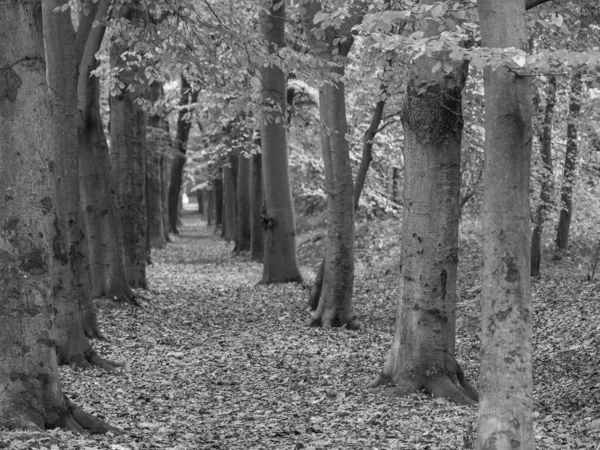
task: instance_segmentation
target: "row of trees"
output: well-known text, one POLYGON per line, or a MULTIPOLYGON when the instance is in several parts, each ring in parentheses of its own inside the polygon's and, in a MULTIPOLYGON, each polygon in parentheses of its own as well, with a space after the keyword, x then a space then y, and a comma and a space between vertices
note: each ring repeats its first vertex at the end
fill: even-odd
MULTIPOLYGON (((210 89, 233 118, 222 126, 229 152, 208 164, 214 197, 206 206, 236 241, 236 251, 251 250, 254 258, 263 260, 263 283, 301 281, 296 256, 294 212, 288 170, 289 74, 315 82, 319 90, 320 137, 327 197, 328 246, 309 302, 315 311, 311 325, 361 328, 352 303, 355 213, 385 105, 398 82, 390 74, 407 74, 400 118, 404 129, 404 168, 401 290, 393 342, 384 367, 372 386, 394 384, 399 395, 421 390, 462 403, 480 402, 479 448, 533 448, 531 398, 530 192, 532 129, 532 74, 570 69, 577 73, 598 63, 597 51, 525 53, 530 46, 526 11, 548 1, 467 1, 450 4, 431 1, 342 2, 327 5, 311 0, 250 4, 200 8, 195 2, 84 1, 50 0, 0 3, 0 130, 3 144, 0 185, 6 206, 0 210, 0 294, 4 327, 0 332, 1 425, 16 427, 60 427, 105 431, 112 428, 73 406, 60 391, 56 363, 96 364, 113 371, 116 366, 96 355, 88 338, 101 337, 91 299, 103 297, 136 304, 133 288, 147 288, 146 271, 151 247, 162 247, 177 230, 177 216, 188 137, 198 117, 200 92, 210 89), (481 391, 479 396, 459 367, 455 353, 456 288, 463 124, 462 97, 468 74, 468 60, 475 69, 483 69, 485 97, 484 242, 481 391), (353 181, 348 135, 346 88, 352 47, 357 47, 381 68, 372 118, 363 138, 361 168, 353 181), (182 77, 173 153, 165 150, 171 141, 162 84, 169 72, 182 77), (110 85, 109 146, 100 115, 100 82, 96 75, 107 75, 110 85), (251 116, 260 124, 260 156, 253 146, 251 116), (223 93, 233 85, 240 89, 233 95, 223 93), (251 114, 242 104, 257 104, 251 114)), ((547 17, 598 17, 584 3, 572 0, 565 11, 547 17)), ((536 220, 540 234, 547 202, 543 198, 536 220)))

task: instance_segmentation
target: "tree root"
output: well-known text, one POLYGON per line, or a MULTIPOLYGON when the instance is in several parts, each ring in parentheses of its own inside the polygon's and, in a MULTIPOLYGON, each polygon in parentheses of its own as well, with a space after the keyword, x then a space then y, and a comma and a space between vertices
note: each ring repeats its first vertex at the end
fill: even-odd
POLYGON ((120 372, 116 367, 123 367, 123 364, 116 362, 110 361, 99 356, 97 352, 90 347, 88 351, 81 353, 71 353, 68 355, 64 355, 57 347, 57 354, 59 365, 69 365, 73 370, 82 369, 88 369, 93 367, 97 367, 102 369, 109 373, 119 374, 120 372))
POLYGON ((67 404, 68 414, 65 418, 64 423, 64 427, 78 434, 84 434, 86 430, 93 434, 102 434, 110 432, 116 435, 120 435, 124 432, 110 425, 98 418, 74 405, 69 399, 65 397, 67 404))
POLYGON ((316 277, 314 282, 309 296, 308 305, 313 311, 317 310, 319 302, 321 297, 323 286, 325 269, 326 261, 326 257, 323 257, 319 266, 316 277))
POLYGON ((320 314, 318 310, 313 316, 309 324, 310 327, 321 327, 327 329, 334 327, 344 327, 350 330, 359 330, 362 328, 362 324, 355 315, 349 318, 340 319, 339 315, 335 309, 331 307, 331 309, 322 311, 320 314))
POLYGON ((433 397, 444 398, 454 403, 466 405, 473 405, 477 403, 478 399, 478 394, 476 391, 465 378, 459 367, 457 373, 451 374, 445 373, 430 377, 423 377, 422 379, 402 378, 396 381, 388 375, 380 373, 375 380, 368 385, 367 388, 374 389, 380 388, 383 395, 396 397, 407 396, 419 391, 423 391, 433 397))

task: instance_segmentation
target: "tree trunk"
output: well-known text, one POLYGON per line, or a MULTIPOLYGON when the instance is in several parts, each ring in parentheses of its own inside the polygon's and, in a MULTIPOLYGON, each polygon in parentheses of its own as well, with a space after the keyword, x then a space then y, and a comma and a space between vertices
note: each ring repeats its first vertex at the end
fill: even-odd
POLYGON ((531 245, 531 276, 537 276, 540 274, 540 270, 542 251, 542 235, 544 222, 551 206, 553 185, 552 150, 552 126, 556 93, 556 78, 551 76, 548 83, 546 103, 540 139, 540 152, 542 165, 541 170, 540 203, 536 209, 531 245))
POLYGON ((561 208, 556 238, 556 244, 559 251, 564 252, 568 249, 569 239, 569 232, 573 209, 573 191, 575 184, 575 180, 577 161, 579 151, 577 139, 578 139, 577 122, 579 118, 581 107, 581 96, 582 90, 581 73, 577 72, 573 77, 571 81, 571 91, 569 105, 569 119, 567 127, 567 140, 565 160, 561 190, 561 208))
POLYGON ((134 296, 126 279, 121 227, 109 188, 109 175, 110 177, 108 147, 102 126, 99 108, 99 89, 98 80, 94 77, 85 81, 91 85, 87 95, 91 96, 83 114, 87 116, 79 128, 80 138, 80 179, 81 205, 83 214, 84 228, 88 246, 93 297, 106 297, 119 301, 134 302, 134 296))
POLYGON ((197 206, 199 215, 205 215, 204 202, 205 191, 199 188, 196 192, 197 206))
MULTIPOLYGON (((370 125, 363 135, 363 145, 361 159, 354 184, 353 194, 354 198, 353 202, 354 212, 358 210, 360 198, 363 190, 370 164, 372 160, 372 152, 373 142, 379 128, 383 115, 385 100, 380 97, 372 114, 370 125)), ((326 256, 324 256, 319 265, 315 279, 313 283, 309 297, 308 304, 313 311, 317 309, 321 297, 323 285, 326 262, 326 256)), ((383 96, 387 91, 387 86, 382 82, 380 89, 383 96)))
MULTIPOLYGON (((521 76, 503 67, 493 68, 484 69, 485 109, 485 152, 483 214, 483 248, 480 392, 477 449, 482 450, 534 449, 532 410, 532 319, 530 263, 530 200, 529 183, 530 177, 532 93, 530 76, 521 76)), ((522 0, 478 0, 483 48, 516 48, 526 50, 528 43, 525 4, 522 0)))
MULTIPOLYGON (((223 226, 223 187, 222 174, 221 174, 215 178, 213 184, 215 192, 215 232, 218 228, 223 226)), ((222 169, 219 170, 222 171, 222 169)))
POLYGON ((214 220, 215 207, 215 203, 214 186, 211 186, 210 189, 205 192, 204 197, 205 203, 204 207, 207 225, 210 226, 214 220))
POLYGON ((187 143, 191 129, 190 110, 189 105, 197 102, 198 91, 192 90, 190 85, 183 75, 181 78, 181 90, 180 107, 178 115, 176 141, 176 152, 172 162, 171 168, 168 201, 170 231, 177 236, 178 232, 179 208, 179 202, 181 191, 183 171, 185 163, 185 156, 187 149, 187 143))
MULTIPOLYGON (((285 124, 286 103, 286 76, 279 67, 272 65, 261 68, 261 76, 264 89, 262 93, 264 116, 261 122, 262 174, 264 182, 265 214, 262 222, 264 230, 264 251, 263 274, 260 284, 283 282, 300 282, 302 278, 297 264, 295 234, 295 223, 288 169, 288 154, 285 124)), ((285 4, 276 0, 272 0, 268 11, 260 9, 259 18, 262 33, 269 46, 269 52, 274 53, 276 49, 285 47, 285 4)))
MULTIPOLYGON (((131 69, 124 67, 121 55, 132 48, 127 44, 112 44, 111 49, 111 64, 113 68, 123 69, 119 76, 128 88, 132 84, 135 88, 135 92, 130 92, 126 87, 119 95, 110 97, 110 132, 111 136, 110 151, 112 188, 115 194, 116 203, 122 226, 126 274, 129 285, 133 288, 147 288, 146 268, 148 255, 147 242, 148 221, 146 197, 147 155, 146 143, 147 119, 144 110, 135 102, 147 87, 134 80, 135 73, 131 69)), ((136 7, 127 8, 122 7, 120 17, 129 21, 131 27, 145 27, 146 21, 143 12, 136 7)))
POLYGON ((385 104, 385 99, 380 98, 387 93, 387 86, 382 82, 380 89, 381 95, 375 106, 369 127, 365 132, 363 136, 363 145, 360 164, 356 176, 354 187, 354 207, 355 211, 358 209, 360 197, 362 193, 370 164, 372 160, 372 152, 373 142, 378 131, 383 115, 385 104))
MULTIPOLYGON (((109 186, 109 162, 108 147, 102 126, 99 108, 99 80, 89 74, 96 66, 95 53, 99 48, 104 32, 104 26, 92 27, 97 18, 100 23, 105 15, 97 17, 92 13, 86 15, 82 13, 79 18, 78 37, 80 31, 88 28, 90 37, 82 42, 76 41, 78 54, 82 55, 80 59, 78 86, 78 111, 80 118, 78 131, 80 148, 79 159, 81 208, 90 264, 92 297, 105 297, 118 301, 125 301, 133 304, 137 304, 133 293, 126 279, 123 248, 123 239, 120 220, 115 209, 109 186)), ((97 9, 98 13, 106 12, 109 4, 106 0, 94 3, 90 1, 89 8, 93 11, 97 9)))
POLYGON ((225 201, 226 201, 226 211, 227 235, 227 241, 234 241, 234 252, 236 251, 237 243, 237 208, 236 193, 238 165, 238 151, 232 150, 229 155, 229 168, 227 181, 225 201))
POLYGON ((236 252, 245 252, 249 251, 251 247, 250 212, 250 175, 252 160, 251 158, 240 153, 238 161, 238 166, 236 192, 237 213, 236 252))
MULTIPOLYGON (((169 203, 169 184, 171 168, 173 159, 171 151, 172 151, 170 140, 170 137, 169 140, 168 151, 163 154, 160 160, 160 170, 161 192, 161 204, 163 216, 162 220, 163 222, 163 226, 164 238, 167 243, 171 242, 170 234, 169 203)), ((166 122, 166 131, 168 137, 169 135, 168 126, 168 122, 166 122)))
POLYGON ((55 236, 53 221, 55 214, 52 195, 54 189, 53 148, 60 145, 60 138, 55 133, 50 101, 47 96, 42 31, 42 11, 40 2, 11 0, 0 2, 0 143, 0 193, 3 203, 0 213, 0 320, 0 427, 36 429, 63 427, 82 433, 85 418, 88 426, 99 431, 108 431, 110 427, 73 406, 64 396, 59 381, 53 329, 51 263, 52 242, 55 236))
MULTIPOLYGON (((322 294, 317 308, 311 320, 311 326, 345 326, 350 329, 357 329, 361 327, 354 310, 352 299, 354 275, 354 207, 352 171, 350 161, 348 143, 346 139, 347 129, 345 98, 345 84, 341 81, 322 84, 319 94, 321 129, 320 133, 324 164, 327 199, 328 225, 328 236, 322 294)), ((332 53, 334 46, 331 42, 321 56, 329 65, 337 62, 332 53)), ((352 45, 352 37, 345 40, 340 53, 341 57, 346 57, 352 45)), ((345 70, 342 62, 338 65, 329 69, 331 73, 343 78, 345 70)))
POLYGON ((69 364, 76 367, 97 364, 112 372, 114 368, 95 353, 84 331, 82 313, 84 304, 91 334, 96 337, 100 336, 95 312, 92 306, 89 266, 87 260, 85 240, 81 224, 79 185, 78 139, 77 128, 77 78, 73 31, 69 12, 53 12, 55 8, 67 4, 67 0, 49 0, 43 3, 43 21, 47 70, 48 93, 53 105, 52 112, 53 130, 56 141, 54 148, 54 174, 55 234, 52 249, 52 278, 55 313, 55 330, 56 350, 59 364, 69 364))
MULTIPOLYGON (((436 397, 444 397, 460 404, 474 404, 478 395, 465 377, 456 359, 455 331, 456 327, 456 286, 458 259, 459 203, 461 178, 460 167, 460 155, 463 124, 461 100, 467 72, 467 65, 459 62, 445 61, 449 66, 435 72, 431 69, 445 56, 439 52, 429 57, 424 55, 416 59, 411 66, 407 90, 402 109, 402 121, 405 138, 404 148, 405 166, 403 197, 402 246, 400 285, 394 336, 383 370, 373 385, 397 383, 396 393, 406 395, 422 389, 436 397)), ((426 36, 438 36, 437 24, 430 21, 425 32, 426 36)))
POLYGON ((249 189, 250 195, 250 231, 251 235, 250 250, 250 256, 252 261, 263 261, 264 249, 264 231, 262 225, 262 213, 264 202, 264 191, 262 179, 262 154, 252 154, 251 163, 250 185, 249 189))
MULTIPOLYGON (((164 155, 169 146, 169 140, 165 130, 164 123, 166 119, 161 111, 148 117, 147 130, 147 166, 146 189, 147 210, 148 222, 148 248, 164 248, 166 245, 164 225, 163 199, 162 197, 163 191, 161 175, 161 162, 164 155)), ((163 90, 162 83, 155 82, 150 88, 149 100, 155 102, 163 97, 163 90)))
POLYGON ((235 230, 235 204, 231 202, 235 197, 235 193, 233 191, 231 167, 226 164, 223 168, 222 176, 223 190, 223 198, 222 211, 223 222, 220 236, 228 242, 233 241, 235 230))

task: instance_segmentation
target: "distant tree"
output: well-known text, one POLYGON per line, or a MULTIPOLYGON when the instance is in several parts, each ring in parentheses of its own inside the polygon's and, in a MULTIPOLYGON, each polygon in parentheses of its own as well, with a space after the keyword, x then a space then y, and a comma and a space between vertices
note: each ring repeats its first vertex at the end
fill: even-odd
MULTIPOLYGON (((263 275, 260 283, 297 282, 302 280, 297 261, 295 235, 295 223, 288 169, 288 155, 285 114, 287 109, 286 104, 286 78, 281 68, 274 65, 264 65, 261 71, 263 114, 261 126, 262 162, 262 174, 264 186, 265 212, 262 222, 264 230, 264 248, 263 275)), ((268 46, 269 55, 286 46, 285 35, 286 3, 276 0, 266 0, 259 12, 260 29, 268 46)))
POLYGON ((62 427, 81 433, 85 427, 99 432, 116 431, 101 421, 75 407, 65 396, 60 386, 55 349, 52 294, 51 259, 52 246, 55 233, 53 192, 54 188, 53 161, 53 146, 61 144, 61 138, 55 134, 51 103, 47 95, 42 28, 42 2, 23 0, 0 1, 0 143, 0 192, 4 203, 0 211, 0 317, 2 324, 0 331, 0 427, 35 429, 62 427))
POLYGON ((538 276, 540 272, 542 249, 542 235, 544 223, 547 215, 551 207, 552 200, 553 180, 552 157, 552 141, 554 108, 556 100, 556 80, 555 76, 550 76, 548 80, 546 91, 546 101, 539 139, 540 139, 541 172, 540 193, 540 201, 536 209, 532 234, 531 249, 531 276, 538 276))
MULTIPOLYGON (((480 392, 477 449, 534 449, 532 386, 532 318, 530 262, 530 195, 529 188, 532 133, 532 84, 530 76, 521 76, 506 65, 484 68, 485 110, 485 155, 483 213, 483 249, 480 392)), ((528 42, 525 3, 521 0, 478 0, 482 46, 489 48, 513 48, 526 50, 528 42)))
POLYGON ((229 242, 235 240, 236 226, 236 193, 237 173, 238 157, 235 151, 230 151, 226 163, 223 167, 223 218, 222 237, 229 242))
POLYGON ((559 251, 564 252, 568 249, 570 227, 573 210, 573 192, 576 180, 575 179, 579 149, 577 123, 581 109, 582 81, 582 73, 579 71, 572 76, 571 83, 571 90, 569 102, 569 117, 567 127, 567 137, 566 150, 561 191, 561 205, 560 214, 556 237, 556 244, 559 251))
POLYGON ((187 144, 190 132, 192 121, 190 106, 197 102, 198 94, 198 90, 192 87, 184 75, 181 75, 181 89, 175 144, 177 151, 172 161, 168 194, 168 204, 170 231, 174 234, 178 234, 179 205, 183 176, 183 168, 186 160, 185 155, 187 151, 187 144))
POLYGON ((237 218, 236 223, 236 235, 234 253, 245 252, 250 251, 251 241, 251 235, 250 222, 251 218, 250 201, 250 174, 252 161, 251 156, 241 153, 238 159, 238 165, 236 189, 237 218))
MULTIPOLYGON (((398 395, 406 395, 422 389, 436 397, 444 397, 459 403, 470 404, 477 402, 477 393, 467 380, 456 359, 455 331, 456 327, 456 289, 458 258, 458 238, 460 211, 460 155, 463 126, 462 107, 462 95, 467 73, 466 63, 449 59, 446 51, 433 51, 429 54, 422 54, 412 61, 401 115, 404 132, 404 149, 405 169, 403 195, 402 244, 400 291, 393 341, 382 371, 372 386, 395 384, 398 395)), ((420 28, 426 37, 439 36, 439 23, 432 19, 426 19, 420 28)), ((421 4, 434 5, 436 1, 426 0, 421 4)))
POLYGON ((264 202, 264 191, 262 179, 262 155, 260 153, 251 155, 251 171, 249 183, 250 199, 250 212, 251 216, 250 223, 251 238, 250 249, 250 256, 253 261, 262 261, 264 253, 264 230, 262 226, 262 214, 264 202))
MULTIPOLYGON (((170 147, 170 142, 165 111, 160 107, 153 113, 148 115, 147 128, 147 164, 146 191, 148 226, 148 248, 163 248, 167 245, 165 229, 165 225, 169 225, 164 220, 165 215, 163 209, 163 196, 168 187, 163 184, 163 164, 165 164, 166 154, 170 147)), ((163 97, 163 84, 155 81, 150 87, 148 99, 153 102, 159 102, 163 97)))
POLYGON ((215 232, 218 228, 223 226, 223 189, 222 170, 223 169, 219 168, 217 174, 213 179, 213 183, 215 194, 215 219, 214 223, 215 227, 215 232))

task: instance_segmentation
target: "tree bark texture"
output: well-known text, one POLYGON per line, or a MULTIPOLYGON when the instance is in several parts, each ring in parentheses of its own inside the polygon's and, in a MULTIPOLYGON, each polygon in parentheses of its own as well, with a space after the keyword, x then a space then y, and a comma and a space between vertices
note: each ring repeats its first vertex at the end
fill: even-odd
POLYGON ((223 224, 221 236, 228 242, 234 241, 235 235, 235 215, 236 211, 235 198, 235 189, 233 181, 234 176, 232 166, 227 163, 223 168, 223 224))
MULTIPOLYGON (((160 162, 161 192, 161 203, 163 215, 163 226, 164 238, 167 243, 171 242, 170 233, 169 204, 169 183, 173 158, 172 151, 172 145, 169 138, 169 150, 162 155, 160 162)), ((169 135, 168 122, 165 122, 165 131, 169 137, 169 135)))
MULTIPOLYGON (((385 104, 385 99, 380 99, 376 104, 371 120, 370 125, 363 135, 363 143, 361 159, 354 183, 353 196, 354 196, 353 205, 355 213, 358 210, 360 198, 363 190, 370 164, 372 160, 372 152, 373 142, 378 131, 383 116, 383 112, 385 104)), ((322 293, 325 269, 326 261, 326 256, 324 256, 319 265, 316 276, 309 295, 308 305, 313 311, 317 309, 322 293)), ((383 82, 380 89, 382 94, 386 94, 387 88, 383 82)))
POLYGON ((97 77, 90 76, 90 72, 96 68, 95 52, 99 49, 104 32, 104 26, 92 26, 95 21, 101 22, 109 6, 109 2, 104 0, 95 3, 89 1, 90 14, 80 14, 76 46, 79 63, 78 94, 79 136, 79 164, 81 207, 90 267, 92 294, 94 298, 105 297, 115 300, 136 304, 135 296, 126 280, 121 223, 114 205, 109 185, 110 169, 108 147, 102 125, 99 107, 99 82, 97 77), (79 35, 87 29, 87 40, 79 35))
POLYGON ((78 431, 84 431, 73 414, 79 411, 64 396, 59 381, 53 331, 54 323, 52 297, 51 257, 55 216, 53 196, 54 180, 53 145, 60 145, 53 132, 52 113, 52 102, 48 99, 42 39, 42 13, 40 1, 0 1, 0 160, 0 195, 3 200, 0 214, 0 344, 0 427, 36 429, 63 427, 78 431))
POLYGON ((211 185, 209 189, 205 191, 204 196, 204 204, 205 202, 204 208, 207 225, 208 227, 213 223, 214 219, 215 207, 215 203, 214 186, 211 185))
POLYGON ((190 112, 189 105, 197 102, 198 91, 192 89, 188 81, 182 75, 181 80, 181 96, 180 100, 176 134, 176 151, 171 164, 170 181, 169 185, 168 202, 169 219, 170 231, 174 234, 178 235, 179 202, 181 191, 183 171, 185 163, 185 156, 187 149, 187 143, 191 128, 190 112))
MULTIPOLYGON (((286 102, 286 77, 280 68, 275 66, 262 67, 261 74, 263 86, 262 98, 264 111, 261 124, 262 168, 264 186, 265 212, 262 222, 264 233, 264 248, 263 275, 260 283, 300 282, 302 278, 297 263, 295 235, 295 223, 288 168, 288 151, 285 124, 286 102)), ((286 45, 285 36, 285 3, 273 0, 268 11, 260 10, 259 19, 262 33, 269 46, 269 52, 273 53, 286 45)))
MULTIPOLYGON (((457 403, 470 404, 477 402, 477 393, 466 379, 456 359, 455 333, 456 329, 456 288, 458 257, 459 203, 461 178, 460 167, 460 155, 463 124, 461 99, 466 77, 466 63, 445 61, 452 67, 434 72, 433 68, 445 55, 439 53, 429 57, 424 55, 416 59, 411 66, 406 94, 402 109, 402 121, 404 132, 405 171, 403 193, 402 247, 400 285, 393 341, 381 374, 372 385, 394 383, 398 395, 406 395, 422 389, 436 397, 444 397, 457 403)), ((437 24, 430 22, 426 30, 426 36, 437 36, 437 24)))
MULTIPOLYGON (((327 327, 335 326, 345 326, 350 329, 359 329, 360 325, 352 301, 354 274, 354 211, 353 184, 348 143, 346 139, 347 127, 345 101, 345 84, 341 81, 321 85, 319 92, 320 114, 321 125, 320 134, 324 164, 327 198, 328 236, 322 296, 311 321, 311 325, 327 327)), ((345 70, 342 62, 330 69, 331 73, 343 77, 345 70)), ((333 47, 329 45, 326 53, 321 56, 330 63, 335 63, 332 53, 333 47)), ((350 49, 352 40, 348 38, 340 55, 346 57, 350 49)))
POLYGON ((249 252, 251 245, 250 214, 250 173, 252 161, 251 158, 241 153, 238 158, 238 165, 236 189, 237 218, 236 225, 236 247, 233 251, 240 252, 249 252))
POLYGON ((69 11, 55 13, 54 9, 66 4, 68 0, 47 0, 42 6, 48 89, 48 95, 52 102, 52 132, 55 139, 54 152, 54 175, 55 233, 52 245, 52 279, 55 314, 55 330, 56 350, 59 364, 69 364, 73 366, 87 366, 91 363, 100 365, 109 370, 115 370, 95 353, 83 329, 83 311, 86 310, 86 319, 90 324, 89 331, 95 338, 100 336, 91 297, 90 276, 80 212, 78 143, 77 124, 77 69, 73 30, 69 11))
MULTIPOLYGON (((503 67, 492 69, 488 67, 484 70, 485 108, 485 153, 483 211, 483 248, 480 397, 478 420, 477 450, 534 450, 532 408, 532 319, 530 263, 530 193, 529 189, 532 130, 532 98, 531 77, 518 75, 503 67)), ((527 32, 525 6, 522 0, 506 0, 502 2, 478 0, 483 47, 527 49, 527 32)))
POLYGON ((250 201, 250 231, 251 235, 250 250, 250 256, 252 261, 263 261, 264 251, 264 230, 262 226, 262 213, 264 202, 264 191, 262 179, 262 155, 260 154, 253 154, 250 161, 251 167, 251 171, 249 183, 250 201))
POLYGON ((542 236, 544 223, 547 215, 551 207, 553 186, 552 149, 552 128, 554 109, 556 98, 556 77, 550 76, 548 84, 546 101, 540 139, 540 153, 542 165, 541 170, 540 197, 540 202, 536 209, 532 234, 531 249, 531 276, 537 276, 540 274, 540 270, 542 255, 542 236))
MULTIPOLYGON (((147 130, 147 166, 146 189, 147 212, 148 222, 148 249, 153 248, 164 248, 166 244, 164 224, 162 173, 162 159, 169 149, 169 138, 165 126, 166 118, 161 111, 148 117, 147 130)), ((163 96, 163 90, 162 83, 155 82, 150 88, 149 100, 156 102, 163 96)))
POLYGON ((581 96, 582 90, 581 73, 579 72, 573 75, 571 82, 571 91, 569 105, 569 118, 567 128, 567 140, 566 151, 561 190, 561 207, 558 226, 557 228, 556 243, 558 250, 563 252, 568 249, 570 227, 573 210, 573 191, 575 184, 577 161, 579 150, 577 141, 578 137, 577 122, 579 118, 581 107, 581 96))
POLYGON ((213 180, 213 184, 215 192, 215 228, 215 232, 218 228, 223 226, 223 190, 222 169, 219 169, 219 174, 213 180))
MULTIPOLYGON (((147 288, 146 268, 148 257, 147 239, 148 225, 146 194, 147 160, 147 142, 146 138, 147 124, 146 112, 134 101, 148 88, 133 80, 134 74, 129 68, 124 68, 120 75, 127 86, 119 95, 110 97, 110 130, 111 140, 110 145, 111 179, 117 208, 121 221, 122 227, 126 274, 129 285, 133 288, 147 288), (130 85, 136 86, 134 93, 127 89, 130 85)), ((143 27, 146 23, 142 12, 136 8, 126 8, 126 16, 133 27, 143 27)), ((114 68, 122 66, 121 53, 130 50, 129 44, 121 45, 114 44, 111 48, 111 63, 114 68)))

